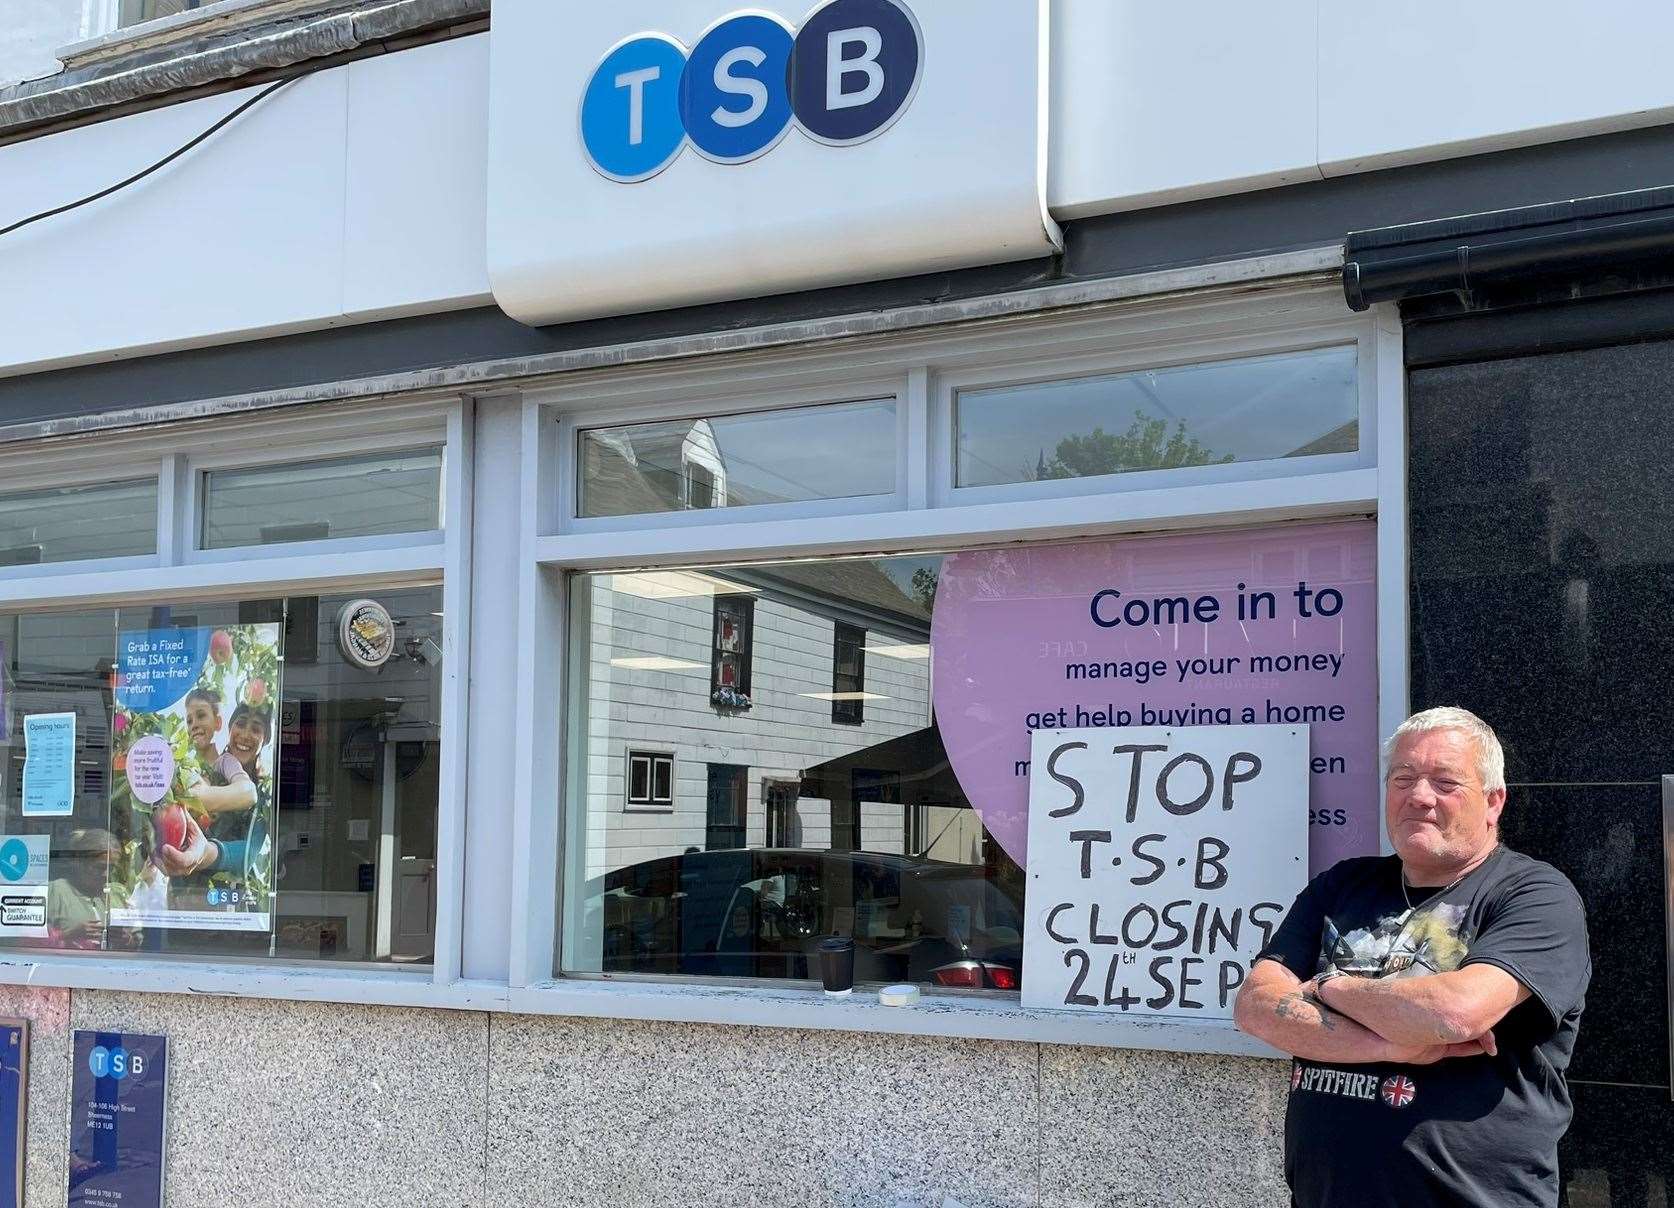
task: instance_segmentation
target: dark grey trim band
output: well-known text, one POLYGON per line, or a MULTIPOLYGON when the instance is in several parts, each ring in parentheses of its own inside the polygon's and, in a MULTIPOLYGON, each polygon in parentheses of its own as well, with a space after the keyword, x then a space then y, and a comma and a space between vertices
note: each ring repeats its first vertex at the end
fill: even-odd
POLYGON ((1334 282, 1341 250, 1331 247, 1237 262, 1070 283, 892 309, 577 348, 573 350, 473 361, 431 369, 167 404, 0 425, 0 443, 201 418, 217 414, 438 391, 484 393, 503 385, 531 386, 564 373, 796 346, 979 322, 998 322, 1058 310, 1094 308, 1181 294, 1193 295, 1334 282))
POLYGON ((341 383, 684 337, 972 299, 1049 286, 1340 245, 1347 232, 1647 187, 1674 181, 1674 127, 1659 127, 1065 223, 1065 252, 1054 258, 536 329, 520 325, 493 307, 394 320, 0 379, 0 424, 7 427, 285 390, 322 390, 341 383))
POLYGON ((1596 278, 1625 273, 1643 273, 1654 261, 1674 257, 1674 188, 1655 188, 1348 234, 1346 241, 1343 286, 1349 307, 1361 312, 1373 304, 1451 293, 1468 302, 1475 294, 1537 280, 1574 276, 1596 278))

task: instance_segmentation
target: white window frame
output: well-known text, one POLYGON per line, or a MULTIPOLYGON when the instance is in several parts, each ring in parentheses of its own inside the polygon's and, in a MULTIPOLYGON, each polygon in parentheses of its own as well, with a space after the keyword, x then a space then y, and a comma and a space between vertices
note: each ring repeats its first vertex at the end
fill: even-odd
POLYGON ((1405 714, 1408 695, 1405 401, 1399 316, 1388 308, 1350 315, 1332 282, 1147 303, 1123 303, 750 355, 720 355, 674 366, 581 372, 524 395, 521 479, 527 524, 520 539, 518 629, 526 648, 518 689, 519 729, 508 1006, 522 1012, 812 1027, 1265 1055, 1273 1050, 1219 1023, 1184 1020, 1167 1025, 1117 1016, 1026 1010, 1013 999, 935 994, 935 1011, 901 1011, 857 999, 831 1004, 818 991, 740 983, 670 982, 555 975, 565 837, 584 829, 585 815, 566 800, 562 710, 543 709, 567 671, 565 577, 575 571, 680 567, 989 545, 1128 533, 1242 527, 1291 521, 1374 516, 1377 522, 1379 730, 1387 733, 1405 714), (1359 349, 1360 451, 1280 462, 1280 471, 1217 476, 1176 472, 1074 480, 1069 487, 1042 491, 1037 484, 955 491, 950 402, 957 384, 988 384, 1057 367, 1181 364, 1350 342, 1359 349), (705 415, 722 398, 741 411, 797 400, 855 398, 855 376, 876 380, 896 380, 904 430, 897 496, 890 508, 747 508, 732 516, 667 514, 604 525, 575 519, 575 431, 578 426, 705 415))
POLYGON ((907 505, 909 381, 904 374, 851 378, 834 391, 830 378, 817 376, 808 384, 753 382, 745 371, 745 381, 708 381, 701 392, 671 407, 665 394, 644 381, 600 380, 597 391, 576 401, 585 408, 556 414, 560 450, 578 450, 580 434, 588 430, 673 419, 711 419, 734 415, 891 400, 896 406, 896 468, 894 489, 888 493, 777 504, 761 504, 604 517, 580 517, 578 454, 570 452, 559 469, 559 532, 596 533, 703 527, 709 525, 892 512, 907 505))
MULTIPOLYGON (((1282 344, 1262 343, 1259 337, 1214 342, 1201 350, 1188 345, 1168 348, 1160 358, 1136 347, 1007 363, 1003 369, 973 368, 937 376, 937 406, 932 421, 933 448, 953 462, 953 480, 932 483, 932 498, 946 506, 1022 499, 1057 498, 1087 494, 1091 479, 1077 478, 964 487, 957 485, 957 406, 961 391, 1051 384, 1122 374, 1139 370, 1197 366, 1252 357, 1358 346, 1364 325, 1338 322, 1297 329, 1282 344), (1193 355, 1213 350, 1215 356, 1193 355), (1251 351, 1239 351, 1240 341, 1251 351)), ((1373 358, 1360 356, 1357 363, 1359 450, 1297 458, 1235 461, 1231 463, 1131 471, 1105 476, 1097 486, 1104 492, 1140 491, 1160 486, 1206 485, 1373 467, 1376 421, 1373 358)))
POLYGON ((0 449, 0 480, 22 488, 158 477, 158 553, 150 556, 7 568, 0 575, 0 611, 109 607, 171 600, 198 601, 397 588, 441 583, 443 604, 440 786, 437 825, 435 958, 430 969, 173 955, 118 958, 24 949, 0 951, 0 983, 175 992, 202 991, 281 997, 299 996, 420 1005, 459 1005, 462 921, 465 704, 468 686, 473 403, 457 396, 432 396, 391 403, 364 403, 238 414, 71 441, 43 440, 0 449), (249 547, 202 557, 195 547, 197 476, 206 468, 268 464, 411 447, 415 444, 443 447, 444 529, 375 543, 358 538, 249 547))
POLYGON ((625 771, 623 812, 634 813, 670 814, 674 812, 674 769, 676 761, 675 752, 666 749, 627 746, 624 753, 624 767, 625 771), (643 801, 635 801, 632 796, 633 762, 640 757, 650 762, 647 771, 648 797, 643 801), (655 786, 655 769, 658 760, 666 760, 669 765, 669 796, 664 800, 657 800, 655 786))
MULTIPOLYGON (((359 416, 347 413, 320 417, 304 437, 298 435, 255 449, 244 436, 225 433, 180 457, 172 469, 180 484, 176 489, 183 493, 182 531, 177 537, 183 561, 198 564, 244 561, 259 551, 283 550, 299 555, 378 551, 401 547, 434 547, 445 542, 446 518, 442 528, 391 534, 210 549, 202 548, 206 475, 215 470, 248 469, 313 461, 336 460, 359 455, 401 454, 437 449, 443 452, 442 489, 444 513, 448 502, 448 435, 445 417, 427 408, 389 407, 386 414, 359 416)), ((261 439, 269 435, 258 426, 255 430, 261 439)))
POLYGON ((196 9, 161 17, 150 18, 126 25, 122 25, 122 13, 126 0, 81 0, 80 39, 85 40, 103 38, 115 34, 142 37, 150 33, 195 26, 202 22, 235 16, 252 9, 278 6, 283 0, 209 0, 196 9))

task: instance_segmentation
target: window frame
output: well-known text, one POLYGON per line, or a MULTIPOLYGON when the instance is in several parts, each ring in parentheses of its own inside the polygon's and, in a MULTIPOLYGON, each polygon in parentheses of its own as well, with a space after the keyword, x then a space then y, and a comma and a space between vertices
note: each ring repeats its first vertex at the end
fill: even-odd
POLYGON ((786 380, 756 381, 745 371, 742 379, 682 383, 679 404, 669 404, 666 393, 650 382, 618 380, 608 375, 595 379, 591 390, 576 408, 554 413, 557 447, 565 452, 557 469, 556 497, 545 502, 561 531, 580 533, 644 531, 863 513, 887 513, 906 505, 908 448, 911 437, 905 393, 910 384, 900 375, 869 375, 843 378, 841 385, 820 374, 788 374, 786 380), (580 515, 580 434, 595 429, 664 421, 710 419, 747 414, 883 401, 894 402, 896 413, 896 468, 894 489, 889 493, 776 504, 759 504, 591 518, 580 515))
POLYGON ((1116 494, 1159 487, 1242 482, 1363 468, 1376 464, 1368 438, 1375 440, 1376 414, 1368 358, 1357 357, 1357 415, 1360 447, 1352 452, 1316 454, 1303 458, 1240 460, 1231 463, 1122 472, 1110 475, 977 486, 958 486, 958 427, 960 394, 982 390, 1016 388, 1122 375, 1138 371, 1193 367, 1270 356, 1357 346, 1357 341, 1340 338, 1333 325, 1295 330, 1293 340, 1255 346, 1259 351, 1237 351, 1238 340, 1218 343, 1215 356, 1189 356, 1186 349, 1170 350, 1161 356, 1146 357, 1143 350, 1119 350, 1009 364, 1000 376, 974 369, 945 375, 940 382, 946 405, 938 410, 936 438, 944 442, 952 463, 952 479, 937 484, 936 496, 950 505, 1083 495, 1096 480, 1104 493, 1116 494))
MULTIPOLYGON (((679 364, 580 370, 523 395, 525 504, 536 528, 524 541, 519 629, 533 637, 518 699, 552 699, 540 686, 568 682, 566 577, 579 571, 696 568, 803 558, 994 547, 1020 541, 1225 528, 1369 516, 1377 521, 1379 725, 1385 732, 1403 717, 1409 685, 1406 663, 1404 377, 1399 319, 1386 308, 1350 315, 1332 283, 1286 282, 1249 291, 1102 305, 770 352, 718 354, 679 364), (1348 343, 1358 350, 1359 451, 1244 465, 1233 478, 1176 472, 1114 475, 1041 491, 1037 484, 955 489, 951 395, 956 385, 995 385, 1031 379, 1050 365, 1053 378, 1273 353, 1348 343), (719 395, 742 411, 793 398, 853 399, 856 375, 897 377, 905 437, 897 506, 810 509, 739 516, 664 514, 608 526, 574 520, 576 423, 696 417, 719 395)), ((562 892, 566 849, 585 840, 585 810, 571 809, 570 753, 561 747, 567 696, 555 721, 526 720, 519 732, 518 817, 510 981, 511 1008, 537 1012, 822 1027, 1250 1054, 1270 1051, 1220 1023, 1184 1022, 1169 1028, 1118 1017, 1027 1011, 1012 994, 936 995, 936 1021, 910 1020, 862 1001, 834 1010, 813 987, 741 981, 559 972, 559 943, 574 939, 562 892)))
POLYGON ((433 965, 414 969, 393 964, 172 955, 142 958, 18 948, 0 951, 0 980, 31 980, 35 984, 180 992, 191 990, 291 997, 298 989, 352 1001, 450 1001, 459 978, 463 921, 464 741, 469 629, 473 402, 454 394, 385 403, 334 405, 230 413, 78 441, 39 440, 0 447, 0 477, 21 489, 154 477, 158 480, 157 551, 154 555, 0 568, 0 612, 67 611, 294 595, 441 585, 443 605, 442 742, 438 775, 435 948, 433 965), (203 558, 195 551, 197 475, 204 468, 286 463, 322 456, 377 452, 415 440, 443 448, 444 527, 431 533, 403 535, 376 549, 359 538, 245 547, 203 558))
POLYGON ((860 726, 864 724, 865 685, 865 645, 867 629, 842 621, 835 621, 833 633, 833 650, 831 720, 834 724, 860 726), (857 668, 854 686, 845 688, 843 682, 842 659, 846 633, 854 635, 848 644, 853 647, 857 668), (858 693, 854 699, 838 699, 839 694, 858 693))
MULTIPOLYGON (((102 434, 68 440, 42 425, 26 443, 0 447, 0 473, 13 468, 46 485, 80 473, 93 482, 136 464, 158 468, 160 517, 173 517, 193 484, 180 436, 271 419, 286 460, 328 419, 351 446, 357 430, 370 448, 400 440, 402 408, 446 416, 446 524, 438 542, 371 552, 281 545, 242 551, 226 564, 186 557, 190 528, 160 522, 159 555, 131 567, 68 563, 0 570, 0 607, 92 607, 170 595, 207 598, 338 587, 443 582, 447 660, 438 834, 436 962, 429 974, 175 959, 140 963, 32 951, 0 953, 0 983, 629 1018, 1266 1055, 1273 1051, 1222 1026, 1032 1011, 996 994, 931 995, 933 1010, 886 1008, 862 995, 834 1002, 807 985, 555 975, 556 944, 572 921, 560 912, 560 868, 584 812, 568 809, 565 697, 541 713, 578 668, 569 656, 566 576, 575 571, 658 569, 1000 546, 1015 542, 1370 516, 1377 517, 1379 726, 1386 733, 1404 716, 1408 700, 1404 371, 1400 315, 1388 305, 1350 316, 1331 271, 1341 260, 1337 249, 1315 249, 1245 262, 1048 286, 884 311, 574 350, 517 369, 532 376, 481 386, 481 395, 423 394, 385 402, 383 392, 420 387, 421 377, 207 401, 114 418, 102 434), (1183 482, 1047 497, 952 501, 936 486, 953 465, 935 410, 954 373, 1142 349, 1145 358, 1254 354, 1316 340, 1356 342, 1361 354, 1364 466, 1219 483, 1183 482), (574 427, 802 403, 874 399, 883 381, 898 399, 897 491, 888 499, 657 515, 629 524, 574 521, 574 427), (464 723, 475 598, 482 659, 504 677, 476 695, 469 736, 464 723), (464 851, 467 807, 474 831, 505 836, 506 843, 464 851), (479 441, 495 489, 473 494, 474 454, 479 441), (472 801, 466 802, 466 743, 497 753, 493 761, 472 760, 472 801), (510 656, 493 648, 503 634, 527 635, 510 656), (117 424, 165 421, 162 427, 124 431, 117 424)), ((268 444, 240 433, 245 453, 268 444)))
MULTIPOLYGON (((157 555, 157 536, 153 534, 153 552, 92 559, 75 559, 0 566, 0 581, 9 578, 30 578, 50 573, 53 567, 122 569, 149 565, 157 555)), ((162 486, 156 475, 142 473, 132 477, 113 479, 90 470, 69 478, 57 479, 40 484, 23 485, 9 480, 1 495, 27 494, 58 489, 70 489, 108 485, 114 486, 154 483, 160 496, 162 486)))
POLYGON ((117 37, 125 39, 129 37, 139 38, 180 29, 184 38, 188 31, 202 22, 217 19, 236 19, 251 10, 280 6, 284 0, 202 0, 198 7, 175 14, 141 19, 125 24, 123 20, 124 11, 133 0, 81 0, 80 36, 84 40, 117 37))
POLYGON ((639 813, 669 814, 674 812, 674 775, 675 753, 664 748, 625 747, 624 758, 624 813, 639 813), (633 795, 633 766, 636 759, 644 759, 647 763, 647 796, 642 800, 636 800, 633 795), (659 762, 667 763, 669 770, 669 792, 666 798, 658 799, 656 791, 656 771, 659 762))
POLYGON ((740 593, 717 593, 712 596, 710 651, 710 707, 716 707, 713 697, 725 686, 721 683, 724 654, 733 653, 738 667, 738 683, 732 689, 746 698, 751 698, 755 620, 755 601, 753 596, 740 593), (723 605, 739 608, 742 620, 741 633, 737 652, 724 652, 719 642, 723 605))

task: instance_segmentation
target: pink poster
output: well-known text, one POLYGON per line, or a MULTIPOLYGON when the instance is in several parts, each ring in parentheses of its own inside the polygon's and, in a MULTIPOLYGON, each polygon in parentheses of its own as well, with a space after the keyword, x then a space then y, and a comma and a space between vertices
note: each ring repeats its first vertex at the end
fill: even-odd
POLYGON ((1379 851, 1379 810, 1376 654, 1375 524, 1364 520, 1197 534, 1134 537, 955 554, 944 562, 936 595, 932 634, 934 707, 954 773, 988 830, 1020 866, 1026 866, 1030 736, 1035 729, 1300 723, 1310 725, 1310 857, 1315 874, 1343 858, 1379 851))

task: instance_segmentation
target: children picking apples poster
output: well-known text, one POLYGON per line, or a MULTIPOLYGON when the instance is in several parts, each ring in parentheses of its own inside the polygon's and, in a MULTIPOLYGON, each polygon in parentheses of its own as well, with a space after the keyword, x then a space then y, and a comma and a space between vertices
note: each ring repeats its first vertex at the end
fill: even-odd
POLYGON ((111 829, 128 837, 110 870, 110 926, 266 932, 272 923, 273 842, 276 763, 273 748, 282 662, 280 625, 263 623, 210 628, 157 629, 119 633, 112 732, 111 829))

